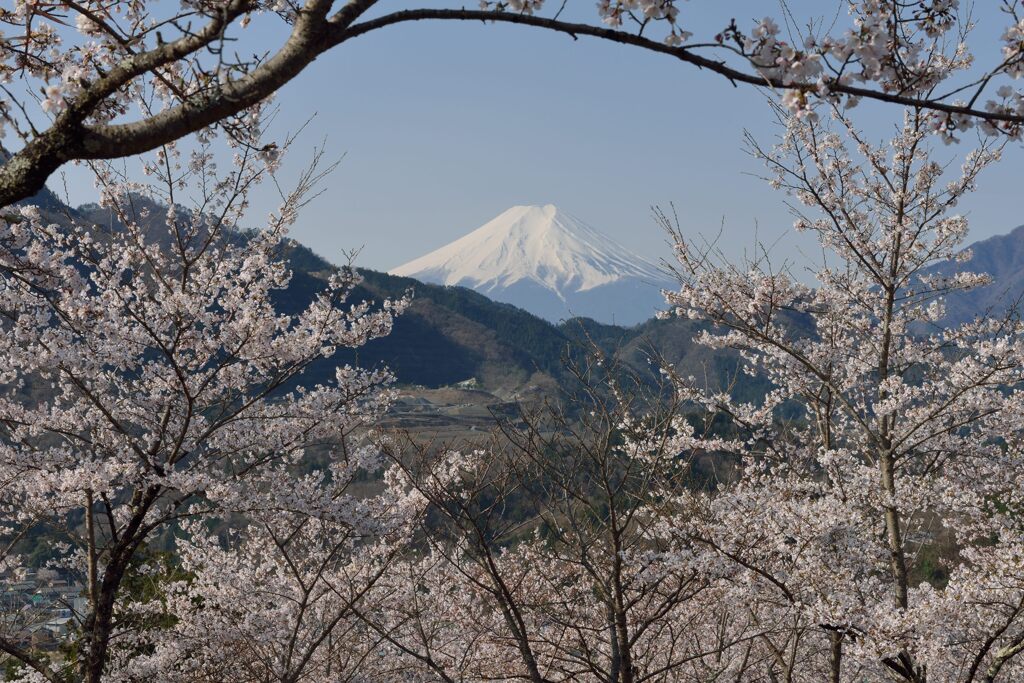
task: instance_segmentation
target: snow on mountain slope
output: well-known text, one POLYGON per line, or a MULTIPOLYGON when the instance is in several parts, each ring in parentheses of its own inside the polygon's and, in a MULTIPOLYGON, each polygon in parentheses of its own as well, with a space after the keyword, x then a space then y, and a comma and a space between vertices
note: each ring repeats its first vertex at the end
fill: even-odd
POLYGON ((511 303, 550 320, 556 320, 579 315, 606 322, 631 325, 650 318, 664 303, 659 290, 669 285, 668 277, 655 266, 571 215, 549 205, 512 207, 478 229, 443 247, 390 271, 394 275, 412 277, 425 282, 468 287, 496 300, 511 303))

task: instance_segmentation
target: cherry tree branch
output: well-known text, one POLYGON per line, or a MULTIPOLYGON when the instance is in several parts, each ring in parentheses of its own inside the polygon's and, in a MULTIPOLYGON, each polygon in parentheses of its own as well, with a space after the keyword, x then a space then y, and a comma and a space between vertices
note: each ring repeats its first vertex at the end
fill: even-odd
POLYGON ((49 668, 43 659, 36 657, 29 652, 9 641, 0 637, 0 651, 5 653, 27 666, 40 675, 46 680, 52 683, 64 683, 64 681, 49 668))
MULTIPOLYGON (((358 19, 377 4, 375 0, 350 0, 330 17, 331 0, 308 0, 296 14, 290 35, 274 54, 237 79, 187 97, 177 105, 134 122, 118 124, 86 124, 107 97, 148 72, 160 78, 159 69, 198 53, 222 37, 228 25, 254 8, 253 0, 232 0, 201 30, 121 61, 116 68, 86 86, 52 124, 0 167, 0 205, 12 204, 41 190, 49 176, 63 164, 73 160, 118 158, 146 152, 224 120, 259 103, 295 77, 323 53, 351 39, 391 26, 424 21, 490 22, 536 27, 577 38, 586 36, 662 54, 728 79, 734 83, 814 94, 820 87, 816 80, 793 80, 762 72, 752 63, 747 71, 698 53, 693 45, 674 45, 618 29, 502 10, 428 9, 401 10, 363 21, 358 19)), ((966 104, 908 91, 856 86, 835 78, 828 83, 828 93, 866 99, 1006 125, 1024 125, 1024 116, 1009 110, 976 108, 973 100, 966 104)))
MULTIPOLYGON (((701 69, 705 69, 726 78, 735 85, 741 83, 750 85, 811 92, 817 89, 817 84, 783 79, 761 73, 742 71, 724 62, 697 54, 689 46, 671 46, 663 42, 632 33, 583 23, 575 23, 538 16, 481 10, 448 10, 420 9, 399 11, 374 19, 358 23, 343 32, 339 43, 356 36, 396 24, 429 20, 475 21, 514 24, 538 27, 566 34, 577 40, 579 36, 589 36, 670 56, 701 69)), ((835 82, 830 88, 832 92, 899 105, 967 116, 984 120, 1017 123, 1024 123, 1024 116, 1000 112, 994 112, 922 97, 861 87, 835 82)))

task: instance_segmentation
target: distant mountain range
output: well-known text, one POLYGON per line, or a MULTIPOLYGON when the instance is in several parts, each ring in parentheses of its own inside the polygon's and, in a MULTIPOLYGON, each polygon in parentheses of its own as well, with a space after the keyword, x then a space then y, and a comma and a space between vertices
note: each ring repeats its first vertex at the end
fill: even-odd
MULTIPOLYGON (((615 347, 634 339, 637 332, 582 320, 556 325, 512 305, 496 302, 467 288, 438 286, 371 270, 358 269, 364 279, 351 295, 351 301, 379 301, 413 292, 413 305, 396 320, 392 333, 357 350, 341 349, 334 358, 319 362, 307 371, 306 383, 328 381, 338 363, 355 363, 367 367, 388 366, 402 384, 440 387, 469 380, 500 394, 511 394, 529 385, 553 392, 557 387, 566 354, 578 353, 583 340, 591 338, 615 347)), ((325 285, 335 266, 299 243, 292 243, 286 255, 294 272, 288 288, 276 294, 276 305, 282 313, 296 313, 305 308, 325 285)), ((46 190, 26 202, 40 206, 47 220, 65 224, 70 218, 116 231, 120 227, 110 211, 91 203, 72 209, 46 190)), ((148 208, 153 230, 162 231, 164 211, 141 198, 136 198, 137 209, 148 208)))
POLYGON ((649 319, 665 305, 661 290, 672 286, 671 279, 656 266, 577 218, 549 204, 545 206, 515 206, 463 237, 419 258, 392 269, 390 274, 417 279, 425 283, 466 287, 498 301, 512 304, 553 322, 573 317, 587 317, 606 324, 634 325, 649 319))
MULTIPOLYGON (((337 360, 356 360, 363 365, 385 365, 394 371, 400 382, 435 387, 472 379, 493 392, 508 393, 530 385, 555 393, 564 378, 565 360, 595 345, 607 352, 619 353, 633 368, 654 378, 657 374, 649 361, 650 353, 659 353, 682 370, 699 375, 709 366, 711 373, 726 380, 735 369, 735 360, 691 343, 698 326, 689 319, 650 320, 630 328, 603 324, 588 318, 571 318, 555 324, 507 303, 496 302, 466 287, 433 285, 402 277, 360 268, 364 283, 352 294, 353 300, 380 300, 413 291, 413 305, 397 319, 391 335, 368 344, 355 354, 342 353, 337 360)), ((303 246, 296 244, 289 258, 295 274, 291 285, 281 298, 281 308, 298 310, 311 300, 333 266, 303 246)))
MULTIPOLYGON (((650 356, 659 356, 685 374, 705 378, 725 387, 736 371, 737 357, 729 352, 712 351, 691 341, 701 326, 687 319, 649 320, 632 327, 610 325, 586 318, 570 318, 556 324, 507 303, 496 302, 469 288, 425 283, 405 277, 360 268, 364 281, 351 297, 356 301, 390 298, 412 291, 415 299, 409 310, 397 319, 392 333, 355 351, 345 350, 311 368, 307 382, 325 381, 339 362, 390 367, 402 384, 438 387, 471 380, 499 395, 512 395, 526 386, 556 393, 564 377, 563 361, 594 343, 606 352, 615 352, 639 373, 657 377, 650 356)), ((1024 226, 1013 232, 973 244, 973 258, 960 267, 990 273, 997 284, 951 298, 947 305, 951 323, 1006 309, 1007 303, 1024 293, 1024 226)), ((276 296, 281 312, 299 312, 323 287, 334 266, 301 244, 293 243, 288 256, 294 274, 289 287, 276 296)), ((92 204, 70 209, 47 191, 30 201, 40 205, 49 220, 60 222, 68 213, 79 220, 112 227, 110 213, 92 204)), ((760 387, 744 386, 745 392, 758 393, 760 387)), ((160 211, 150 211, 155 220, 162 220, 160 211)), ((627 266, 620 264, 618 272, 627 272, 627 266)), ((615 263, 612 253, 607 262, 615 263)))
POLYGON ((988 274, 992 280, 992 284, 948 297, 946 301, 946 317, 944 322, 948 324, 962 323, 980 316, 1005 314, 1024 294, 1024 226, 1020 226, 1010 232, 973 243, 968 247, 972 256, 963 263, 946 262, 933 267, 931 273, 948 275, 962 271, 988 274))

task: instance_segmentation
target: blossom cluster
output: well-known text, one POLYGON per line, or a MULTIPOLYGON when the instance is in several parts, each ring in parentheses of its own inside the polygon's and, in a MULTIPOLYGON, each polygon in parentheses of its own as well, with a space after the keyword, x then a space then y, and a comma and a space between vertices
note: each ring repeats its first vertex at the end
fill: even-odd
MULTIPOLYGON (((740 478, 699 500, 700 515, 684 514, 661 526, 661 538, 674 539, 691 562, 695 540, 710 564, 716 556, 723 575, 748 587, 745 602, 772 631, 769 641, 776 654, 803 648, 790 662, 797 680, 825 680, 828 671, 839 671, 840 680, 915 680, 921 670, 938 680, 1013 680, 1021 675, 1022 599, 1019 489, 1024 480, 1020 413, 1024 328, 1014 316, 977 318, 954 326, 944 319, 943 297, 986 284, 987 277, 963 270, 966 220, 951 212, 984 168, 999 158, 999 148, 984 147, 966 157, 959 176, 950 177, 927 150, 928 116, 908 113, 902 132, 885 147, 869 145, 842 114, 834 129, 806 117, 793 117, 778 149, 754 151, 767 162, 774 185, 791 193, 803 207, 795 227, 814 232, 828 257, 810 288, 759 259, 740 267, 714 264, 711 255, 676 234, 681 289, 668 295, 676 313, 710 325, 698 342, 739 353, 745 373, 771 382, 766 398, 750 404, 669 371, 683 396, 730 421, 748 440, 723 445, 744 464, 740 478)), ((680 499, 692 511, 692 495, 680 499)))
MULTIPOLYGON (((408 490, 393 488, 375 498, 355 495, 350 489, 359 476, 375 476, 384 466, 373 428, 393 398, 391 373, 334 362, 335 370, 315 384, 307 379, 311 367, 390 332, 394 319, 409 303, 407 299, 345 303, 362 278, 353 268, 341 268, 326 278, 310 301, 291 314, 279 313, 276 299, 292 280, 283 256, 291 247, 287 235, 315 175, 305 177, 260 230, 242 231, 249 193, 268 175, 255 150, 244 148, 231 171, 219 173, 207 149, 200 148, 183 168, 170 148, 152 169, 163 190, 123 179, 111 167, 96 167, 105 227, 92 223, 88 213, 60 215, 31 206, 13 207, 0 216, 0 304, 6 314, 0 350, 0 419, 5 427, 0 447, 0 525, 16 539, 26 532, 67 543, 51 547, 51 561, 83 577, 91 611, 80 615, 81 672, 89 671, 89 656, 107 661, 94 675, 144 663, 129 656, 151 636, 141 627, 173 607, 185 638, 186 610, 176 610, 217 582, 214 566, 237 572, 235 588, 247 567, 254 582, 269 581, 279 557, 252 565, 244 553, 263 553, 269 543, 314 562, 312 548, 327 534, 336 542, 319 557, 323 570, 345 571, 354 554, 372 555, 367 539, 405 539, 423 506, 408 490), (124 592, 137 556, 159 535, 177 530, 188 532, 178 548, 180 571, 201 579, 167 587, 169 599, 181 596, 182 603, 160 603, 124 592), (239 516, 261 532, 238 540, 244 552, 220 553, 218 537, 207 538, 208 525, 239 516), (194 191, 194 207, 164 203, 164 197, 184 197, 194 191), (114 612, 135 615, 111 625, 114 612), (109 651, 111 639, 128 649, 109 651)), ((4 564, 16 565, 18 548, 4 544, 4 564)), ((49 666, 27 657, 28 671, 55 673, 49 666)), ((218 623, 204 612, 196 629, 218 623)), ((321 576, 318 596, 329 590, 321 576)))

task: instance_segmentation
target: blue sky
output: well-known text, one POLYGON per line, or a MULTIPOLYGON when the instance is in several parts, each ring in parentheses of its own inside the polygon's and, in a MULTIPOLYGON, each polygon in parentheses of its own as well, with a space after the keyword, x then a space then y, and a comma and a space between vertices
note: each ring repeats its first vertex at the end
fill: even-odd
MULTIPOLYGON (((751 87, 735 88, 726 81, 663 56, 593 40, 570 38, 524 27, 419 23, 364 36, 325 55, 279 94, 278 132, 295 129, 310 116, 316 115, 280 173, 282 184, 309 158, 313 147, 325 139, 329 155, 346 158, 324 184, 325 193, 308 206, 292 235, 329 259, 337 260, 345 249, 363 248, 357 264, 378 269, 391 268, 455 239, 513 205, 554 203, 646 256, 657 259, 668 255, 665 239, 650 217, 650 206, 675 204, 687 233, 722 234, 721 243, 733 258, 753 244, 755 224, 762 241, 775 242, 774 257, 802 262, 812 243, 789 235, 791 222, 780 195, 754 176, 762 167, 742 149, 744 127, 767 144, 777 132, 763 93, 751 87)), ((972 218, 972 240, 1005 232, 1024 222, 1019 196, 1024 176, 1024 151, 1018 143, 982 180, 980 190, 961 206, 972 218)), ((732 15, 743 25, 764 14, 779 15, 777 2, 716 2, 697 0, 682 5, 690 24, 710 35, 732 15)), ((901 116, 894 108, 865 104, 855 110, 862 125, 880 139, 901 116)), ((995 55, 999 15, 980 13, 979 42, 995 55)), ((590 0, 569 0, 570 12, 595 17, 590 0)), ((272 193, 265 193, 253 203, 258 212, 273 208, 272 193)), ((833 2, 796 2, 823 13, 833 2)), ((85 187, 72 189, 72 200, 90 200, 85 187)), ((958 150, 938 144, 939 153, 953 157, 958 150)), ((384 1, 385 11, 409 4, 384 1)))

